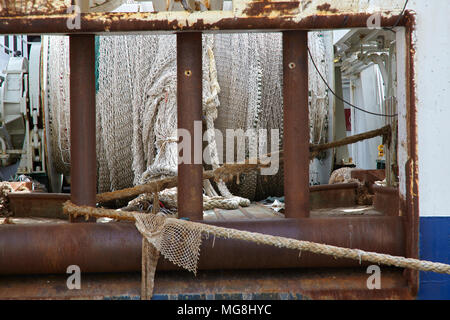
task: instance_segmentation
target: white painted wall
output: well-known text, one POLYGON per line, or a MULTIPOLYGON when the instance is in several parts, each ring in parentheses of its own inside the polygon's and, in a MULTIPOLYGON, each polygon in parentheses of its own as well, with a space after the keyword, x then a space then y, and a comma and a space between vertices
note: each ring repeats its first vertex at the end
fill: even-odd
POLYGON ((450 0, 416 0, 409 3, 408 7, 416 11, 416 30, 414 34, 416 44, 415 63, 416 92, 418 113, 417 120, 419 171, 419 208, 421 216, 450 216, 450 83, 450 0))

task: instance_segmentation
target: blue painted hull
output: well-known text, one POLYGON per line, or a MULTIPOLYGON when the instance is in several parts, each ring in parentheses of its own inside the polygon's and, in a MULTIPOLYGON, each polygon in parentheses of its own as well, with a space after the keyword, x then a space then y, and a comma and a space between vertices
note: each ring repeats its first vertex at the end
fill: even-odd
MULTIPOLYGON (((419 243, 420 257, 422 260, 426 260, 450 264, 450 217, 420 217, 420 238, 419 243)), ((420 281, 417 299, 430 300, 428 299, 450 300, 450 275, 433 273, 431 272, 420 272, 420 281)))

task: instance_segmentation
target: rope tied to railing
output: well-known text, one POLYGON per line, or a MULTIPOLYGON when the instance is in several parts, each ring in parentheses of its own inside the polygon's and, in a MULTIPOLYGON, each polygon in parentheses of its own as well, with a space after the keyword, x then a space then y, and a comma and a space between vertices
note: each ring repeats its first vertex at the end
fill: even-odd
MULTIPOLYGON (((196 273, 202 237, 211 235, 228 239, 235 239, 284 248, 298 250, 300 256, 302 251, 307 251, 318 254, 330 255, 336 258, 347 258, 357 260, 361 263, 366 261, 425 271, 431 271, 450 274, 450 266, 443 264, 371 252, 367 252, 357 249, 344 248, 306 241, 208 225, 174 218, 167 216, 163 213, 144 214, 139 212, 115 210, 82 206, 77 206, 68 201, 64 205, 64 212, 71 216, 84 215, 87 219, 91 217, 106 217, 121 220, 134 221, 143 238, 142 249, 142 299, 151 299, 153 288, 153 279, 159 254, 161 253, 170 261, 179 266, 196 273), (184 241, 172 241, 177 238, 184 241)), ((168 177, 170 178, 158 179, 135 187, 97 195, 97 203, 149 193, 153 194, 177 186, 177 177, 168 177)), ((203 180, 212 179, 216 181, 226 181, 243 173, 259 169, 271 165, 256 159, 247 159, 244 163, 232 164, 225 164, 212 170, 203 172, 203 180)), ((310 158, 320 151, 360 141, 382 135, 385 142, 389 137, 390 125, 381 128, 346 138, 338 141, 321 145, 310 145, 310 158)), ((277 161, 282 161, 283 151, 279 151, 277 161)), ((264 156, 266 158, 276 154, 272 153, 264 156)), ((154 199, 159 201, 157 195, 154 199)))
MULTIPOLYGON (((143 259, 154 264, 145 264, 145 273, 143 265, 143 272, 147 277, 149 272, 154 274, 157 261, 149 259, 149 252, 158 252, 171 262, 196 274, 202 239, 202 235, 206 237, 210 235, 221 238, 248 241, 259 244, 291 249, 299 251, 299 258, 302 251, 307 251, 317 254, 328 255, 338 258, 344 258, 380 264, 423 271, 428 271, 446 274, 450 274, 450 265, 446 264, 373 252, 369 252, 354 248, 347 248, 307 241, 221 227, 173 218, 160 213, 156 215, 137 212, 125 212, 108 209, 78 206, 68 201, 63 205, 64 213, 70 215, 83 215, 87 217, 107 217, 119 220, 134 221, 137 228, 147 242, 143 248, 143 259), (172 241, 178 239, 183 241, 172 241)), ((147 281, 142 287, 147 288, 144 297, 148 298, 152 295, 148 290, 153 288, 147 281)))

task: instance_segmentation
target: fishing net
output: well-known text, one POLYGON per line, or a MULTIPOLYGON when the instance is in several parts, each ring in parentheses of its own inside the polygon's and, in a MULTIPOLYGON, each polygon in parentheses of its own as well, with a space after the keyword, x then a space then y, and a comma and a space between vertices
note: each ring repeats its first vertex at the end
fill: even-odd
MULTIPOLYGON (((97 142, 98 192, 120 189, 145 182, 158 177, 177 175, 176 96, 176 35, 102 36, 98 40, 97 142)), ((219 129, 226 142, 226 129, 261 130, 279 129, 279 148, 282 148, 283 120, 282 103, 282 38, 280 33, 209 34, 203 36, 203 113, 207 129, 219 129)), ((53 153, 58 172, 68 174, 70 170, 69 85, 68 38, 51 36, 49 41, 47 66, 49 91, 48 98, 53 153)), ((283 194, 283 163, 275 175, 262 176, 254 172, 242 175, 238 183, 204 182, 205 194, 210 197, 220 196, 228 198, 235 195, 252 200, 283 194)), ((310 101, 311 142, 316 143, 326 140, 327 99, 326 89, 314 69, 309 67, 310 101)), ((328 71, 325 62, 325 48, 323 35, 319 32, 310 32, 309 37, 310 50, 322 74, 327 78, 328 71)), ((209 155, 212 167, 216 168, 226 160, 225 151, 228 147, 221 145, 213 130, 208 130, 209 155)), ((235 155, 242 151, 247 159, 259 145, 248 142, 256 137, 249 137, 245 144, 236 144, 235 155)), ((268 131, 266 145, 271 146, 271 135, 268 131)))

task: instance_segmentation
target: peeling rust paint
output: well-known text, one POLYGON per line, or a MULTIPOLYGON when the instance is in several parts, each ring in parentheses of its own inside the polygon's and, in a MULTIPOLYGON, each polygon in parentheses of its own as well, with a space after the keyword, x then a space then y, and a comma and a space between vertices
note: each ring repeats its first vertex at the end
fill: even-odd
MULTIPOLYGON (((405 217, 405 228, 406 257, 415 258, 419 258, 419 216, 418 171, 417 128, 417 105, 414 63, 415 53, 415 45, 413 37, 416 24, 414 12, 407 10, 400 22, 405 25, 406 29, 406 81, 407 85, 406 89, 407 111, 406 115, 407 127, 407 151, 408 159, 405 165, 406 191, 406 198, 400 197, 400 208, 405 217)), ((408 282, 410 292, 413 296, 417 295, 419 283, 419 275, 418 271, 410 270, 405 270, 404 275, 408 282)))
POLYGON ((331 9, 331 5, 328 3, 324 3, 326 4, 319 5, 315 8, 317 8, 317 10, 322 11, 336 13, 338 12, 338 9, 332 8, 331 9))
POLYGON ((255 2, 250 2, 247 8, 242 12, 249 16, 263 16, 273 14, 275 13, 283 15, 295 15, 299 13, 299 9, 300 1, 292 1, 288 2, 284 1, 276 1, 265 0, 261 1, 255 2))
MULTIPOLYGON (((0 34, 42 34, 57 33, 61 34, 82 33, 127 32, 159 32, 192 31, 225 30, 241 31, 250 30, 271 31, 301 29, 305 30, 320 29, 363 27, 367 26, 366 22, 372 12, 367 11, 367 5, 361 5, 355 6, 354 1, 331 1, 327 2, 306 0, 233 0, 233 11, 213 11, 193 12, 181 11, 113 13, 109 12, 93 12, 81 14, 81 30, 69 30, 66 25, 68 19, 74 19, 76 14, 65 14, 69 0, 56 0, 49 3, 46 8, 39 8, 35 10, 30 7, 20 10, 7 9, 0 10, 0 34)), ((381 18, 381 26, 392 26, 396 21, 398 16, 394 15, 390 6, 386 5, 380 8, 381 18)), ((401 19, 399 26, 403 24, 405 19, 401 19)), ((207 7, 211 1, 206 2, 207 7)))
POLYGON ((5 16, 24 16, 38 14, 48 15, 53 14, 59 14, 67 12, 68 7, 72 4, 70 0, 57 0, 49 1, 45 0, 23 1, 9 0, 5 0, 0 2, 0 17, 5 16))
MULTIPOLYGON (((67 24, 67 18, 74 18, 74 15, 30 16, 24 17, 19 16, 4 18, 0 18, 0 34, 59 34, 90 33, 101 34, 107 32, 115 33, 134 32, 153 32, 200 31, 230 30, 246 32, 246 30, 272 31, 289 30, 304 30, 366 27, 367 18, 371 17, 369 13, 320 15, 306 15, 300 19, 294 15, 257 16, 253 17, 246 16, 236 17, 230 12, 223 11, 220 15, 216 15, 213 11, 189 14, 184 12, 138 13, 94 13, 80 14, 81 29, 68 29, 67 24)), ((398 16, 381 16, 381 26, 391 26, 397 21, 398 16)), ((405 19, 401 19, 398 26, 405 24, 405 19)))

